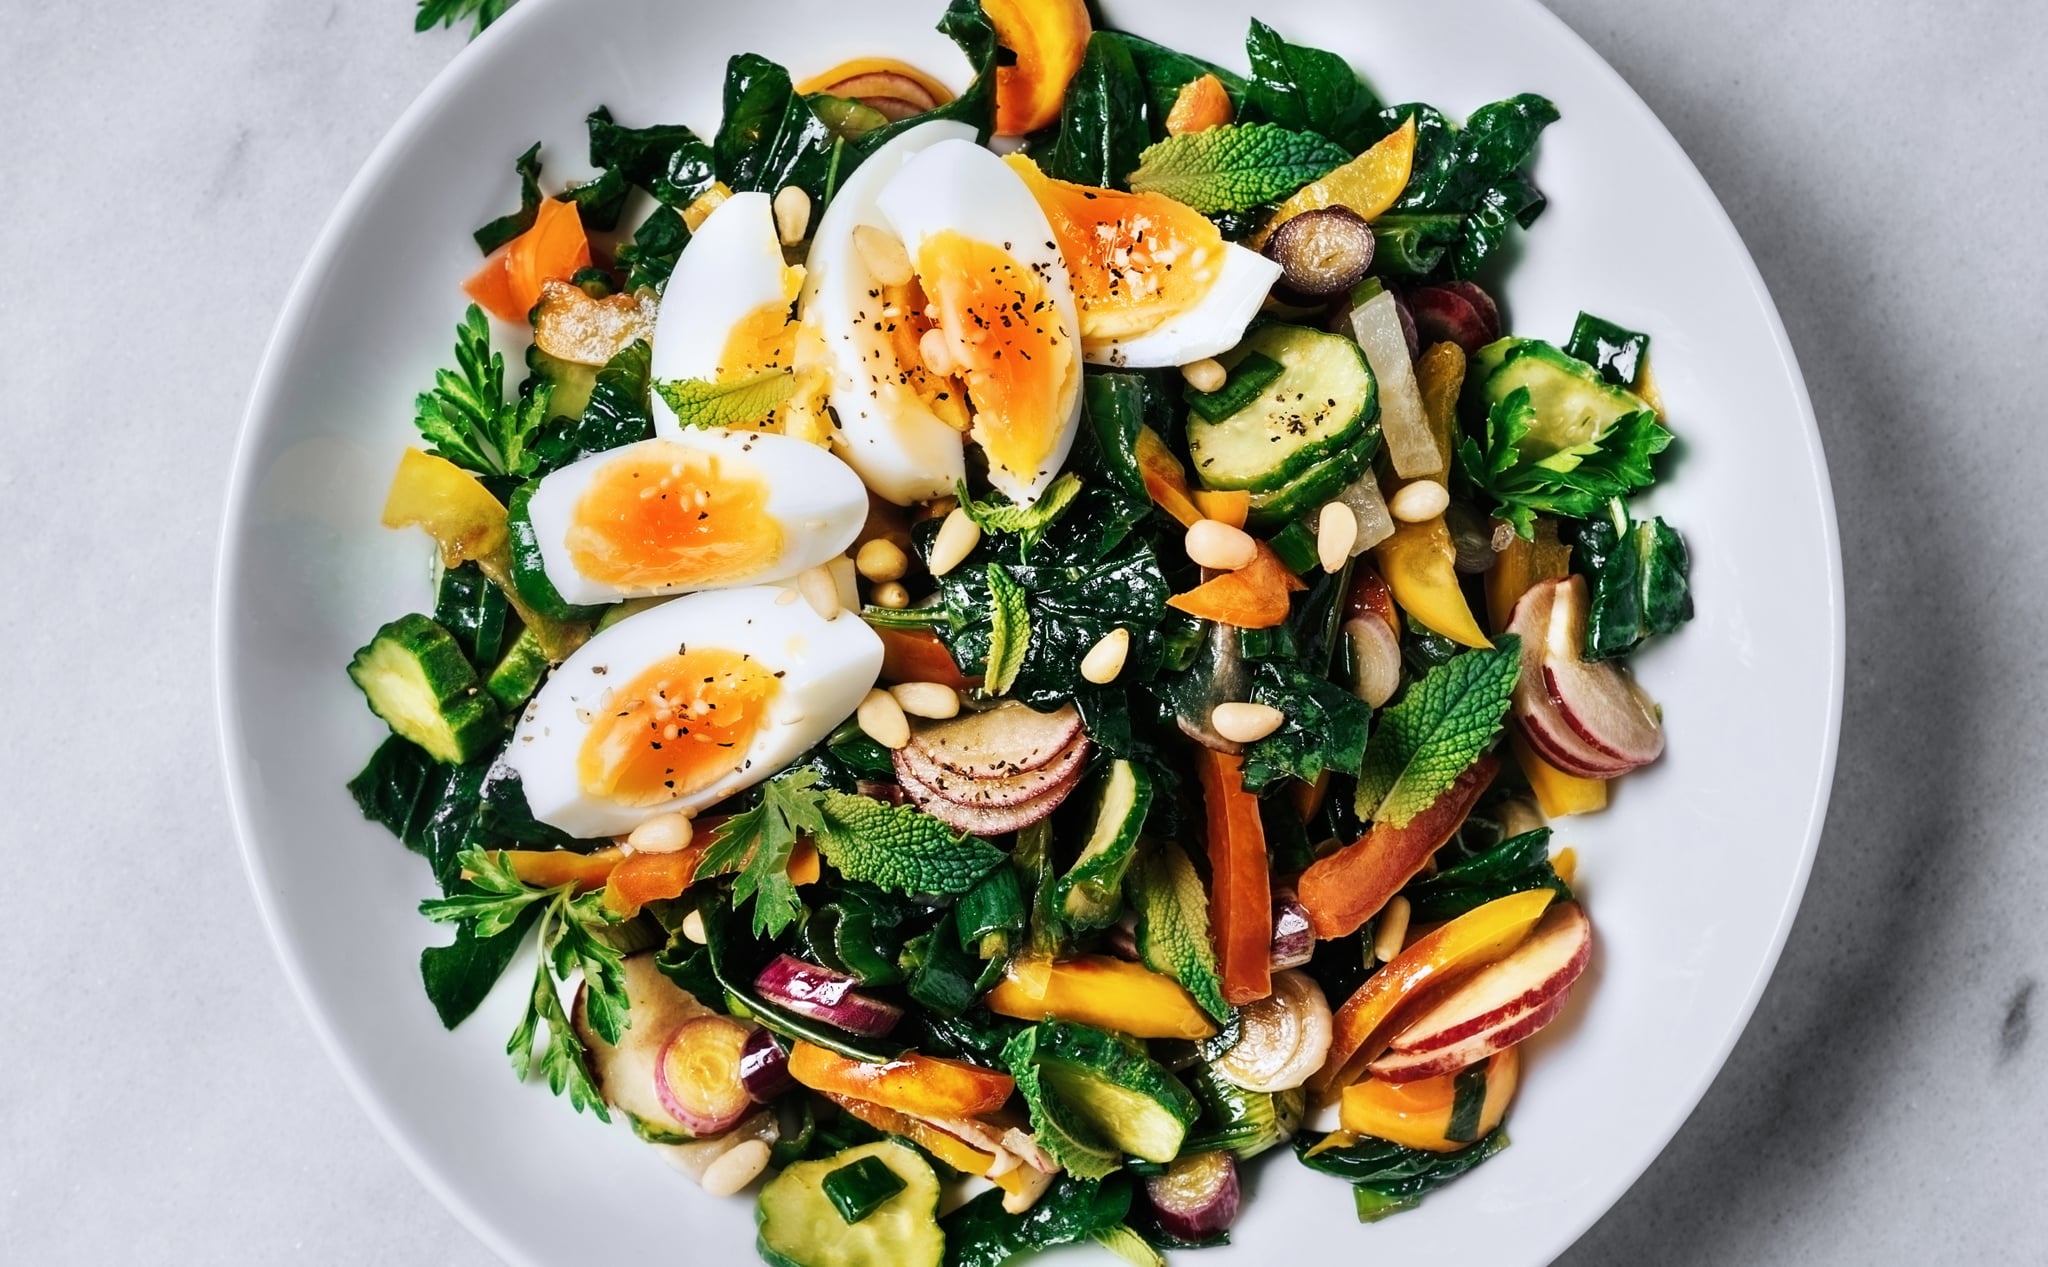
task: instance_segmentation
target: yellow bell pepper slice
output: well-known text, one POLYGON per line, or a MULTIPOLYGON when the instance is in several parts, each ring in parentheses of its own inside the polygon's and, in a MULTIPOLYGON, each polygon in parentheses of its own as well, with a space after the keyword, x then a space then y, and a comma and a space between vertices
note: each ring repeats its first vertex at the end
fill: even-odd
POLYGON ((1343 1089, 1339 1120, 1343 1130, 1431 1152, 1459 1151, 1487 1134, 1502 1121, 1519 1084, 1519 1047, 1510 1047, 1492 1056, 1486 1068, 1486 1092, 1473 1138, 1466 1140, 1449 1139, 1458 1072, 1397 1085, 1370 1078, 1343 1089))
POLYGON ((1397 523, 1394 535, 1374 547, 1375 560, 1399 607, 1429 629, 1466 647, 1485 648, 1493 645, 1479 627, 1461 589, 1455 567, 1455 548, 1445 520, 1439 516, 1421 523, 1397 523))
POLYGON ((1335 205, 1347 208, 1368 221, 1385 213, 1404 191, 1411 174, 1417 136, 1414 116, 1408 117, 1399 128, 1357 157, 1303 188, 1280 205, 1266 225, 1256 232, 1247 244, 1254 249, 1262 249, 1266 238, 1280 225, 1302 213, 1335 205))
POLYGON ((1531 749, 1521 735, 1511 730, 1509 736, 1510 748, 1537 799, 1540 808, 1547 819, 1602 811, 1608 803, 1608 781, 1573 776, 1551 765, 1531 749))
POLYGON ((1181 985, 1140 965, 1104 956, 1083 956, 1062 961, 1028 960, 1014 961, 1003 980, 986 996, 985 1003, 994 1013, 1024 1020, 1060 1019, 1088 1024, 1142 1038, 1204 1039, 1218 1030, 1181 985))

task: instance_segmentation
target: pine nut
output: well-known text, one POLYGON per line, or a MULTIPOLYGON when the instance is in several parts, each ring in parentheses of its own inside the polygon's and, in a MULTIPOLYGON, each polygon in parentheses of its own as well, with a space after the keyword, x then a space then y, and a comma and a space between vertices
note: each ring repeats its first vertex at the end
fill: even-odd
POLYGON ((1389 511, 1397 520, 1410 523, 1426 522, 1441 515, 1450 503, 1448 489, 1438 481, 1424 479, 1412 482, 1403 486, 1389 501, 1389 511))
POLYGON ((842 611, 837 583, 827 568, 819 565, 806 571, 797 577, 797 587, 803 598, 822 619, 829 621, 835 619, 842 611))
POLYGON ((856 719, 863 732, 878 743, 892 751, 904 747, 910 739, 909 723, 903 709, 893 695, 886 690, 871 689, 857 710, 856 719))
POLYGON ((1285 718, 1278 708, 1263 704, 1240 702, 1227 702, 1216 706, 1211 715, 1211 725, 1224 739, 1237 743, 1251 743, 1267 737, 1280 727, 1285 718))
POLYGON ((1339 500, 1324 504, 1319 514, 1317 540, 1318 559, 1325 572, 1334 573, 1340 570, 1349 559, 1358 534, 1358 518, 1348 505, 1339 500))
POLYGON ((913 682, 899 684, 888 689, 906 715, 937 720, 949 719, 958 715, 960 708, 959 695, 953 688, 937 682, 913 682))
POLYGON ((1228 371, 1215 358, 1208 358, 1182 366, 1182 373, 1186 382, 1197 391, 1206 393, 1219 390, 1227 383, 1228 371))
POLYGON ((899 580, 906 573, 908 561, 905 552, 886 538, 874 538, 861 545, 855 559, 855 565, 862 576, 873 582, 883 582, 899 580))
POLYGON ((782 188, 773 199, 773 212, 780 242, 786 246, 795 245, 803 240, 808 230, 812 209, 810 196, 801 186, 790 185, 782 188))
POLYGON ((1409 899, 1395 895, 1383 909, 1375 931, 1374 956, 1383 963, 1396 958, 1405 946, 1412 908, 1409 899))
POLYGON ((956 506, 946 517, 933 543, 928 561, 928 568, 933 576, 945 576, 968 557, 980 543, 981 529, 964 511, 956 506))
POLYGON ((944 332, 940 327, 935 326, 924 331, 919 341, 920 357, 927 371, 941 377, 951 376, 957 368, 951 347, 944 332))
POLYGON ((911 259, 901 240, 884 229, 869 225, 858 225, 853 232, 853 244, 876 282, 885 287, 905 286, 914 278, 911 259))
POLYGON ((708 943, 708 934, 701 911, 693 910, 684 916, 681 926, 681 930, 686 939, 695 944, 702 945, 708 943))
POLYGON ((1119 627, 1104 635, 1085 656, 1081 664, 1081 675, 1089 682, 1100 685, 1112 682, 1119 676, 1127 658, 1130 642, 1129 630, 1119 627))
POLYGON ((871 594, 871 600, 875 606, 891 609, 901 609, 909 606, 909 595, 907 590, 900 582, 891 581, 874 585, 871 594))
POLYGON ((759 1139, 751 1139, 738 1144, 714 1160, 705 1170, 701 1182, 703 1189, 712 1196, 731 1196, 743 1190, 765 1171, 771 1155, 770 1145, 759 1139))
POLYGON ((1184 543, 1189 558, 1200 566, 1217 570, 1233 571, 1249 565, 1257 555, 1257 544, 1246 532, 1222 522, 1205 518, 1198 521, 1187 530, 1184 543))
POLYGON ((672 812, 659 815, 640 824, 628 835, 627 842, 634 851, 644 853, 674 853, 690 845, 693 835, 693 826, 690 819, 679 813, 672 812))

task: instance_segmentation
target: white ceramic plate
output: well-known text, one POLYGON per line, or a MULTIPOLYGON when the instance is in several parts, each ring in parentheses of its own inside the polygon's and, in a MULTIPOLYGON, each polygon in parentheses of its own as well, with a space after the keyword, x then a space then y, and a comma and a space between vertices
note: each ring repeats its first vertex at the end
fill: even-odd
MULTIPOLYGON (((1790 346, 1753 264, 1706 185, 1651 113, 1595 54, 1531 0, 1332 4, 1319 0, 1111 0, 1116 23, 1240 68, 1247 13, 1352 58, 1390 101, 1427 100, 1456 115, 1520 90, 1549 95, 1564 115, 1544 139, 1537 177, 1552 205, 1523 244, 1503 296, 1513 331, 1563 340, 1581 307, 1654 334, 1654 365, 1685 453, 1654 502, 1690 539, 1700 617, 1641 660, 1640 676, 1666 709, 1671 746, 1661 764, 1626 780, 1607 815, 1562 823, 1559 841, 1581 850, 1580 886, 1599 932, 1598 955, 1566 1018, 1539 1038, 1511 1123, 1514 1146, 1413 1213, 1360 1228, 1344 1186, 1279 1158, 1258 1169, 1232 1248, 1203 1254, 1203 1263, 1260 1263, 1305 1250, 1516 1267, 1552 1259, 1616 1200, 1674 1133, 1721 1065, 1767 980, 1799 900, 1826 805, 1840 713, 1842 604, 1835 526, 1818 436, 1790 346)), ((410 431, 411 400, 446 355, 475 253, 467 232, 512 202, 511 158, 539 137, 554 181, 584 173, 582 117, 601 102, 629 123, 686 121, 710 134, 728 54, 759 50, 806 74, 858 53, 890 52, 964 79, 964 61, 931 27, 941 0, 858 5, 826 0, 737 5, 660 0, 526 0, 449 67, 378 148, 327 226, 288 301, 254 391, 239 447, 219 568, 217 676, 230 800, 253 884, 287 970, 323 1039, 368 1112, 420 1177, 507 1261, 551 1265, 648 1256, 718 1263, 752 1261, 751 1207, 706 1197, 637 1142, 512 1079, 501 1048, 521 1005, 524 967, 458 1032, 444 1033, 419 989, 416 956, 442 935, 413 912, 431 883, 422 863, 358 815, 342 787, 382 734, 341 671, 350 654, 384 619, 431 603, 427 542, 377 526, 384 487, 410 431)))

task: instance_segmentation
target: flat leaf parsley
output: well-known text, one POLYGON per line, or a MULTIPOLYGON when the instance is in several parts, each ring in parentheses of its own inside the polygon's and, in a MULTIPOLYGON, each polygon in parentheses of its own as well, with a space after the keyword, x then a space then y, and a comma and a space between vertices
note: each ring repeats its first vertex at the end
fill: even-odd
POLYGON ((491 350, 489 321, 478 306, 471 304, 458 330, 455 351, 458 370, 437 370, 435 389, 417 396, 415 424, 436 455, 479 474, 529 476, 539 471, 541 456, 531 447, 550 415, 551 385, 541 383, 530 396, 508 401, 504 397, 504 358, 491 350))

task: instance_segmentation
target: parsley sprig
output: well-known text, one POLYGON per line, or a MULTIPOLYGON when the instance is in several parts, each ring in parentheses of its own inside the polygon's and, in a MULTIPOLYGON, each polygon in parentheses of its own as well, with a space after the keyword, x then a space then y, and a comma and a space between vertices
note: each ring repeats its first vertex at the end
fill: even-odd
POLYGON ((548 419, 552 387, 541 383, 531 395, 508 401, 504 398, 504 356, 491 350, 489 322, 480 308, 472 303, 458 329, 455 350, 457 370, 438 369, 435 388, 417 396, 415 424, 436 455, 482 475, 531 476, 539 470, 540 456, 531 446, 548 419))
POLYGON ((1647 409, 1618 419, 1594 440, 1525 463, 1519 446, 1537 421, 1528 388, 1517 388, 1494 406, 1487 417, 1484 444, 1468 436, 1459 444, 1459 467, 1474 486, 1497 502, 1495 516, 1510 523, 1522 538, 1533 540, 1535 514, 1546 513, 1586 520, 1600 514, 1612 498, 1623 497, 1650 486, 1655 479, 1650 460, 1670 445, 1672 436, 1647 409))
POLYGON ((516 0, 419 0, 415 24, 415 32, 424 32, 436 26, 452 26, 464 19, 473 19, 472 39, 508 10, 516 0))
POLYGON ((578 975, 583 980, 585 1013, 591 1030, 607 1043, 616 1043, 630 1024, 622 953, 603 938, 601 931, 618 922, 597 890, 578 896, 574 883, 540 889, 522 882, 507 863, 489 850, 466 850, 458 858, 464 883, 447 896, 422 902, 420 912, 434 922, 464 924, 478 940, 495 936, 517 927, 532 908, 539 906, 536 974, 526 1010, 505 1048, 522 1081, 535 1070, 537 1045, 543 1026, 547 1037, 537 1062, 553 1093, 567 1094, 573 1107, 609 1121, 603 1097, 589 1073, 586 1049, 561 1002, 561 989, 578 975))

